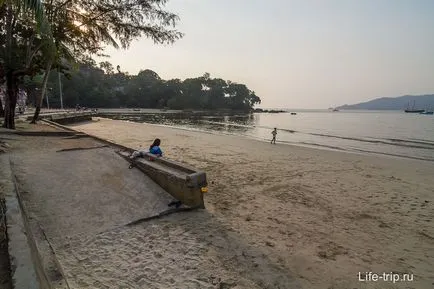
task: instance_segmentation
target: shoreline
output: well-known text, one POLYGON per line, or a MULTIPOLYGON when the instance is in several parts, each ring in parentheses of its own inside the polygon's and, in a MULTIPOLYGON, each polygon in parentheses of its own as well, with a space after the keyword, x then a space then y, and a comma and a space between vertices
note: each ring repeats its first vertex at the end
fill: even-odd
MULTIPOLYGON (((305 143, 301 142, 297 142, 281 141, 277 140, 277 144, 296 147, 302 147, 315 150, 325 151, 329 151, 359 155, 364 156, 370 156, 372 157, 379 156, 387 158, 407 160, 413 160, 427 162, 434 162, 434 159, 428 159, 420 157, 407 156, 403 155, 365 150, 357 149, 350 150, 345 148, 312 143, 312 144, 305 143)), ((250 135, 222 132, 208 130, 195 128, 191 128, 173 125, 159 124, 152 123, 146 122, 137 122, 129 120, 119 119, 113 119, 101 117, 94 117, 94 119, 99 119, 119 121, 129 123, 135 123, 159 127, 169 128, 178 130, 187 131, 217 135, 229 136, 242 137, 247 139, 252 140, 258 141, 264 143, 269 143, 270 140, 264 138, 256 137, 250 135)), ((233 124, 231 125, 238 126, 242 125, 233 124)), ((305 134, 311 134, 309 133, 302 133, 305 134)))

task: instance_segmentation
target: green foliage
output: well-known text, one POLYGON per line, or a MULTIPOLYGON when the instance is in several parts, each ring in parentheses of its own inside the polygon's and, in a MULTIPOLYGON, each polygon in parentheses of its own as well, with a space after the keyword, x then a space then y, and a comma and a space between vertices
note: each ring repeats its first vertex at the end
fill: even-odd
MULTIPOLYGON (((6 116, 10 121, 6 122, 8 127, 13 128, 13 124, 16 99, 16 86, 23 82, 24 78, 45 72, 48 76, 52 68, 65 74, 74 69, 77 63, 92 63, 92 57, 102 54, 104 47, 108 45, 118 48, 127 48, 132 41, 142 36, 150 38, 156 43, 172 43, 184 35, 173 28, 179 19, 177 15, 164 10, 167 0, 142 0, 138 1, 124 0, 100 0, 96 1, 80 0, 76 1, 66 0, 52 0, 48 1, 34 0, 0 0, 0 83, 7 80, 8 91, 6 116)), ((91 104, 96 104, 101 98, 101 89, 96 86, 91 88, 92 93, 87 100, 91 104)), ((46 77, 42 84, 41 94, 36 93, 40 99, 34 102, 37 107, 34 118, 36 121, 41 101, 46 92, 46 77)), ((114 73, 112 67, 102 65, 108 74, 114 73)))
POLYGON ((21 77, 25 75, 31 75, 41 71, 40 64, 44 62, 49 57, 54 55, 54 43, 52 40, 50 26, 44 13, 42 1, 3 1, 0 5, 0 65, 3 71, 3 77, 9 73, 13 73, 15 77, 21 77))
MULTIPOLYGON (((137 75, 131 76, 121 73, 114 73, 112 64, 105 62, 96 67, 95 63, 82 64, 78 70, 71 73, 69 79, 62 75, 63 97, 64 107, 74 107, 78 104, 87 107, 113 108, 119 107, 167 108, 174 109, 217 110, 229 109, 233 110, 250 111, 256 103, 260 103, 260 98, 245 85, 217 78, 213 78, 207 73, 200 77, 187 79, 183 81, 178 79, 164 80, 155 72, 149 69, 140 71, 137 75)), ((59 93, 57 74, 53 72, 48 81, 48 89, 51 107, 60 106, 59 93)), ((29 82, 26 86, 28 92, 30 102, 36 86, 31 86, 29 82)))

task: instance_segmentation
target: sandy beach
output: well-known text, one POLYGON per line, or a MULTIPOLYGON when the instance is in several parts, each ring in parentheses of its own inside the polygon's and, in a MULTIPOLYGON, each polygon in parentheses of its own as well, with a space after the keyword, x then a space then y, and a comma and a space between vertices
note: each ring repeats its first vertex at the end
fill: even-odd
POLYGON ((430 162, 343 153, 284 145, 275 145, 240 137, 209 134, 153 125, 103 119, 96 119, 92 122, 73 126, 78 130, 112 140, 121 144, 138 148, 145 148, 157 137, 162 139, 162 147, 166 157, 190 164, 207 172, 210 185, 205 199, 207 210, 227 226, 237 232, 251 244, 265 249, 274 263, 292 272, 305 288, 432 288, 434 280, 434 193, 434 164, 430 162), (404 274, 413 274, 414 282, 364 282, 359 280, 359 272, 389 273, 404 274))

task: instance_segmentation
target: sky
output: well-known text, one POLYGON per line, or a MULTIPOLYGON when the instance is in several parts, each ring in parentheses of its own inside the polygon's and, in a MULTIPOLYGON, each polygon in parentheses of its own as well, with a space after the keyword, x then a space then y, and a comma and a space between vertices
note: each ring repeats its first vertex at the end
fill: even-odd
POLYGON ((147 68, 157 72, 163 79, 199 77, 207 71, 213 77, 245 84, 261 98, 263 108, 325 108, 361 102, 380 97, 391 97, 409 94, 429 94, 434 92, 434 1, 428 0, 248 0, 169 0, 166 9, 179 15, 180 21, 176 28, 186 35, 172 45, 156 45, 150 39, 142 38, 133 42, 127 51, 107 48, 105 52, 111 56, 108 60, 115 66, 120 65, 122 70, 134 74, 147 68))

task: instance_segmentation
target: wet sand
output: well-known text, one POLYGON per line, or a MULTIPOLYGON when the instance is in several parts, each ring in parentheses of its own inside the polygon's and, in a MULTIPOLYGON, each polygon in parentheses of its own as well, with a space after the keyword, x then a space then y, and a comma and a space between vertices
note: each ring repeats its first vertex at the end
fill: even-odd
MULTIPOLYGON (((260 250, 265 256, 267 261, 262 262, 261 268, 281 268, 269 274, 270 278, 281 276, 281 270, 294 277, 304 288, 432 288, 434 280, 434 177, 434 163, 414 160, 360 155, 277 144, 273 145, 241 137, 194 132, 159 126, 95 118, 95 121, 73 126, 73 128, 129 146, 146 148, 156 136, 162 139, 162 148, 168 158, 184 162, 206 171, 210 185, 205 200, 208 214, 220 224, 221 232, 232 232, 246 242, 242 245, 260 250), (371 272, 380 273, 414 274, 412 282, 360 282, 358 273, 371 272)), ((242 256, 235 262, 218 258, 229 273, 247 258, 235 247, 223 251, 229 255, 242 256)), ((196 237, 212 243, 219 239, 211 228, 213 233, 198 231, 196 237)), ((166 232, 163 228, 154 240, 162 241, 160 235, 170 234, 170 225, 166 232)), ((237 277, 231 275, 231 279, 236 283, 237 277)), ((170 270, 166 268, 165 273, 171 275, 170 270)), ((292 288, 271 286, 267 288, 292 288)), ((260 287, 259 281, 253 283, 260 287)))

